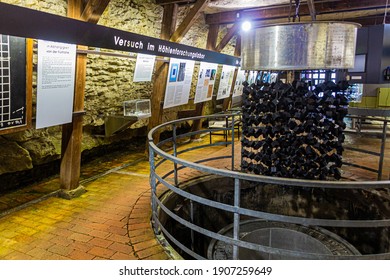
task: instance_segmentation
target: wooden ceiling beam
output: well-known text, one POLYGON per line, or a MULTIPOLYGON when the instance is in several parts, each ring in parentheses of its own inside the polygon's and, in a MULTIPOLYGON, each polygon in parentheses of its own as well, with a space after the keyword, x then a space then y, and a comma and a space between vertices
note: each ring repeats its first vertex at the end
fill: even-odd
POLYGON ((217 45, 218 36, 219 32, 219 25, 210 25, 209 27, 207 39, 206 45, 206 49, 209 50, 216 51, 217 45))
MULTIPOLYGON (((335 19, 339 21, 357 22, 363 25, 368 25, 381 24, 383 20, 385 9, 373 9, 371 10, 362 11, 360 12, 358 11, 340 12, 332 14, 325 14, 317 15, 316 20, 319 21, 331 21, 335 19), (378 19, 382 18, 381 23, 378 19)), ((255 21, 252 25, 254 29, 260 27, 267 25, 286 23, 288 22, 288 18, 275 18, 271 19, 255 21)), ((300 16, 300 22, 308 22, 312 21, 310 15, 300 16)), ((389 23, 390 21, 385 21, 389 23)))
POLYGON ((177 4, 184 4, 193 3, 197 1, 195 0, 156 0, 156 4, 160 5, 177 4))
POLYGON ((81 15, 81 19, 87 22, 93 23, 97 23, 108 5, 110 1, 111 0, 88 0, 83 11, 81 15))
POLYGON ((202 11, 206 8, 210 0, 198 0, 191 9, 181 23, 176 30, 172 35, 170 39, 170 41, 175 42, 180 42, 199 16, 202 11))
MULTIPOLYGON (((384 16, 385 15, 379 15, 375 16, 363 17, 357 18, 345 19, 345 21, 352 21, 361 24, 362 26, 366 26, 383 24, 384 16)), ((387 15, 385 21, 385 23, 390 23, 390 15, 387 15)))
POLYGON ((164 40, 169 40, 174 32, 175 32, 177 19, 178 11, 178 6, 179 5, 175 4, 164 5, 163 17, 160 38, 164 40))
POLYGON ((230 28, 229 28, 227 32, 223 38, 222 38, 220 42, 217 46, 215 51, 220 52, 222 51, 232 38, 236 35, 238 30, 239 30, 240 26, 239 24, 235 24, 230 28))
MULTIPOLYGON (((280 18, 288 18, 290 12, 289 5, 274 7, 263 7, 258 9, 242 10, 232 11, 213 14, 208 14, 206 17, 206 24, 231 24, 245 19, 254 20, 252 21, 280 18)), ((314 2, 315 6, 316 15, 333 13, 338 12, 343 12, 360 10, 364 10, 385 8, 386 4, 384 0, 364 0, 356 1, 340 0, 342 1, 324 2, 318 3, 314 2)), ((310 11, 308 5, 301 5, 300 10, 300 16, 310 15, 310 11)))

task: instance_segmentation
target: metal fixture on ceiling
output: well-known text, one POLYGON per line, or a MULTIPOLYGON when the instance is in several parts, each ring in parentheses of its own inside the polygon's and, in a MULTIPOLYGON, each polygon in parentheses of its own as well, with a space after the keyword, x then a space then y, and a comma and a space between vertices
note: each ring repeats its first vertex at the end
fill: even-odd
POLYGON ((356 39, 357 29, 361 26, 355 23, 330 21, 332 22, 319 22, 291 23, 261 27, 241 34, 242 42, 242 68, 246 70, 254 69, 261 70, 290 70, 313 69, 340 69, 353 68, 355 55, 356 39))

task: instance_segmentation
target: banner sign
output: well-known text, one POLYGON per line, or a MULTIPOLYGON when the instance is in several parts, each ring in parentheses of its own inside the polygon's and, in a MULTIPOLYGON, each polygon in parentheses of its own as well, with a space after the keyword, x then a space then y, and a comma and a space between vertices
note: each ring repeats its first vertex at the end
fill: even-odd
POLYGON ((3 3, 0 3, 0 33, 10 35, 22 37, 89 46, 129 52, 141 53, 160 56, 209 62, 236 66, 240 65, 240 58, 202 49, 184 45, 129 32, 81 21, 34 10, 3 3))

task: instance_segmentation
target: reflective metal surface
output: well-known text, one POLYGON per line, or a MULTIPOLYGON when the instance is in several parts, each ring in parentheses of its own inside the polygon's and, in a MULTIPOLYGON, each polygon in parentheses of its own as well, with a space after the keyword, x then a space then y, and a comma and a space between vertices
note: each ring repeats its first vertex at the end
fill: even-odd
POLYGON ((247 32, 242 32, 242 69, 249 70, 289 70, 312 69, 340 69, 353 68, 355 53, 357 28, 361 26, 355 23, 343 22, 310 22, 308 23, 291 23, 279 25, 261 27, 247 32))

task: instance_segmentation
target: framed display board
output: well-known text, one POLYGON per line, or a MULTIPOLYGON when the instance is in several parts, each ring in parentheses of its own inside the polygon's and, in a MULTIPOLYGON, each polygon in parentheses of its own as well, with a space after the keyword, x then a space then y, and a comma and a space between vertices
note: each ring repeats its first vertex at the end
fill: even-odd
POLYGON ((32 94, 32 53, 33 45, 32 40, 23 38, 5 35, 0 35, 0 134, 13 133, 31 127, 32 94))

